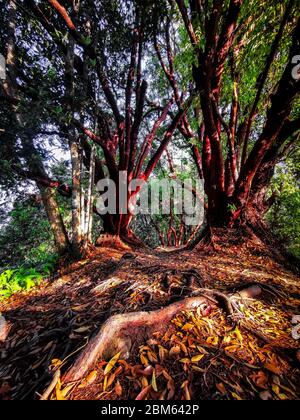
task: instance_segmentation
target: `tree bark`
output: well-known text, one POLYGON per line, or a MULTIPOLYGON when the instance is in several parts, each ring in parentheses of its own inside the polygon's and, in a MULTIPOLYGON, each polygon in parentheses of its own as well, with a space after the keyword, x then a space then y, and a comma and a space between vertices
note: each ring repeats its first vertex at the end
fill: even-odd
POLYGON ((65 227, 56 199, 56 193, 54 189, 49 188, 39 187, 42 199, 54 238, 57 250, 60 254, 64 254, 69 248, 69 242, 67 234, 65 227))

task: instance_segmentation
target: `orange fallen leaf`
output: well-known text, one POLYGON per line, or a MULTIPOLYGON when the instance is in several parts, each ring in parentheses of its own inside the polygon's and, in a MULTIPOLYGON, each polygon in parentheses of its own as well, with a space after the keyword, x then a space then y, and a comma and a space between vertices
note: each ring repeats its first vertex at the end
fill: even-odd
POLYGON ((225 387, 223 383, 218 383, 220 384, 216 384, 216 386, 219 391, 223 396, 227 394, 226 388, 225 387))
POLYGON ((119 381, 117 381, 115 387, 115 391, 118 396, 121 397, 123 393, 123 389, 119 381))
POLYGON ((262 371, 259 371, 259 372, 252 375, 250 377, 252 380, 259 388, 264 389, 268 389, 267 385, 268 379, 267 375, 262 371))
POLYGON ((143 389, 138 395, 135 400, 143 400, 147 397, 149 393, 152 388, 152 385, 149 385, 149 386, 143 389))

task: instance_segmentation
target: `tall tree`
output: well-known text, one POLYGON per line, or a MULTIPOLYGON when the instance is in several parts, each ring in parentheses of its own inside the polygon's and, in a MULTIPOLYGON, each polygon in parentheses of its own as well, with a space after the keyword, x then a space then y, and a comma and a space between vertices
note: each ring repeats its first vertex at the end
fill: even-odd
POLYGON ((169 1, 172 7, 176 5, 186 31, 193 53, 192 75, 199 95, 203 120, 204 135, 202 144, 203 172, 208 200, 208 211, 209 221, 211 225, 233 224, 261 218, 261 209, 266 202, 265 194, 279 154, 291 144, 295 135, 299 129, 299 110, 296 99, 299 93, 299 78, 293 78, 293 58, 299 50, 300 30, 300 22, 296 15, 296 3, 292 0, 281 3, 257 1, 232 0, 228 2, 218 0, 211 2, 175 0, 169 1), (255 54, 258 73, 254 85, 252 64, 247 61, 247 55, 253 58, 255 54), (268 11, 276 11, 271 25, 266 23, 268 13, 260 14, 263 7, 268 7, 268 11), (263 36, 268 40, 267 47, 261 47, 261 40, 263 36), (244 88, 253 91, 255 95, 245 95, 244 88), (231 104, 229 98, 228 88, 232 85, 231 104))
MULTIPOLYGON (((127 172, 127 186, 133 178, 146 182, 166 149, 192 100, 188 98, 179 109, 174 107, 172 96, 161 101, 159 108, 152 109, 145 99, 152 99, 148 87, 152 77, 144 66, 148 58, 145 52, 149 46, 149 36, 153 25, 140 2, 130 1, 120 4, 103 2, 75 1, 72 5, 50 0, 41 4, 31 0, 16 2, 22 25, 30 15, 32 30, 36 31, 37 39, 43 38, 48 48, 31 58, 36 62, 45 62, 51 70, 51 61, 57 75, 58 86, 49 85, 48 89, 56 94, 54 104, 65 111, 55 114, 53 104, 48 100, 42 103, 35 80, 20 70, 18 76, 27 95, 31 95, 33 101, 39 101, 50 116, 50 123, 68 135, 73 167, 73 184, 68 191, 73 196, 73 237, 78 228, 76 242, 79 243, 81 219, 80 215, 81 159, 89 171, 89 158, 93 142, 97 147, 95 165, 95 183, 104 178, 109 178, 117 184, 117 198, 119 194, 119 171, 127 172), (156 146, 156 134, 163 129, 161 142, 156 146), (173 106, 175 113, 169 114, 173 106)), ((137 191, 129 192, 124 211, 120 210, 124 204, 117 202, 116 215, 102 215, 104 231, 114 235, 120 235, 126 240, 135 239, 130 227, 133 213, 128 203, 134 203, 137 191)), ((58 186, 58 182, 51 180, 51 185, 58 186)), ((33 52, 29 47, 29 55, 33 52)))
MULTIPOLYGON (((18 84, 18 63, 16 47, 16 34, 17 22, 16 11, 17 7, 14 1, 9 1, 7 11, 7 34, 6 51, 7 77, 1 86, 4 99, 7 101, 9 116, 6 122, 8 126, 3 131, 3 136, 8 144, 6 153, 18 154, 12 146, 19 140, 21 145, 18 155, 13 166, 17 174, 23 176, 26 169, 27 177, 35 181, 40 192, 53 234, 56 245, 59 253, 65 253, 68 249, 69 243, 67 233, 58 206, 55 195, 52 190, 43 184, 40 179, 47 178, 47 173, 33 140, 33 136, 35 131, 31 120, 25 119, 21 110, 23 106, 21 102, 20 90, 18 84), (21 162, 22 158, 25 163, 25 169, 21 162), (14 127, 14 131, 12 134, 12 127, 14 127)), ((7 156, 10 160, 13 156, 7 156)))

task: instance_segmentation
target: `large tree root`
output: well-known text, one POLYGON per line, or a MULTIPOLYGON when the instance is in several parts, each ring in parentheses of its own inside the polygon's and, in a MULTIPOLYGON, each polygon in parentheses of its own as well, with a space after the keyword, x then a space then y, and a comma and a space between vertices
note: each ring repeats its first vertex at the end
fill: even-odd
MULTIPOLYGON (((199 292, 202 296, 187 298, 162 309, 151 312, 140 312, 123 314, 114 316, 108 319, 99 332, 89 343, 70 369, 63 378, 63 382, 73 382, 81 379, 92 369, 100 358, 105 359, 109 359, 119 352, 121 357, 128 360, 132 346, 140 344, 148 340, 152 336, 154 332, 160 332, 164 333, 167 329, 169 323, 178 313, 199 308, 204 315, 208 306, 217 306, 220 302, 229 316, 233 316, 233 312, 232 301, 235 296, 229 297, 219 292, 207 289, 200 289, 199 292)), ((257 287, 251 287, 239 293, 238 298, 252 298, 257 297, 262 291, 257 287)))
POLYGON ((96 244, 97 247, 108 248, 117 249, 123 251, 130 251, 131 247, 121 239, 121 237, 117 235, 103 234, 97 239, 96 244))
POLYGON ((128 358, 133 344, 141 341, 141 343, 151 337, 154 332, 163 332, 168 328, 168 324, 179 312, 194 309, 199 307, 204 309, 211 304, 205 297, 196 297, 186 299, 159 310, 151 312, 142 312, 128 313, 114 316, 108 319, 99 332, 90 342, 63 379, 64 382, 71 382, 76 381, 84 377, 93 367, 99 358, 108 359, 120 352, 122 358, 128 358))

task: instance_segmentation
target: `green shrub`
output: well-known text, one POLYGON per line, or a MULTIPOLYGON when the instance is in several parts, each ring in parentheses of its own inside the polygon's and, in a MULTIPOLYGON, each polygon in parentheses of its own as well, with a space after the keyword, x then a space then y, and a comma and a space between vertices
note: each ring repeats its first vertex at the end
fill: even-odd
POLYGON ((6 270, 0 274, 0 300, 2 300, 10 297, 14 294, 21 291, 27 291, 36 286, 40 284, 43 278, 50 275, 55 269, 57 262, 57 255, 53 254, 49 254, 44 257, 37 267, 32 268, 26 267, 22 267, 14 270, 10 269, 6 270))

